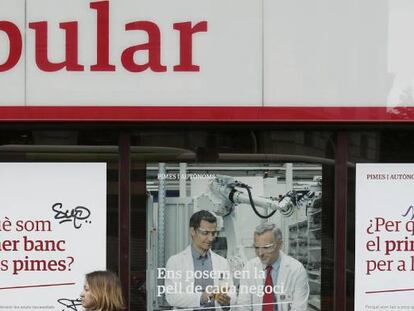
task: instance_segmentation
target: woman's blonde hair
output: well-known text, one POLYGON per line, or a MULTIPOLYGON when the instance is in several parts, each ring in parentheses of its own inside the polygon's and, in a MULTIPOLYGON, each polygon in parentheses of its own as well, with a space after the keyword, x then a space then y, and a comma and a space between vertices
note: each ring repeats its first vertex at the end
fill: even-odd
POLYGON ((123 309, 124 305, 121 286, 120 281, 116 274, 110 271, 96 271, 86 274, 86 282, 87 282, 92 295, 93 303, 94 307, 91 310, 110 311, 118 311, 123 309))

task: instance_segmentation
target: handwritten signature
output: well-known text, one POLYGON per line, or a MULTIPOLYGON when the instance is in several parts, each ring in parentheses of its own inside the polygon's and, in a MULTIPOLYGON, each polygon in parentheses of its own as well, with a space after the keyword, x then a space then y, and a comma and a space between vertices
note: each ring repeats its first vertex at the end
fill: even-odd
POLYGON ((79 311, 77 307, 80 306, 81 306, 81 300, 79 299, 72 299, 60 298, 62 299, 58 299, 57 302, 64 306, 66 309, 61 310, 63 311, 68 310, 79 311))
POLYGON ((410 220, 414 220, 414 207, 412 206, 410 206, 407 210, 405 214, 401 215, 404 217, 408 217, 406 216, 410 217, 410 220), (410 212, 411 212, 410 216, 408 216, 410 212))
POLYGON ((56 219, 60 220, 60 224, 73 221, 73 226, 77 229, 81 228, 83 221, 90 223, 91 223, 91 221, 87 221, 91 214, 90 210, 88 208, 81 206, 79 206, 71 210, 65 209, 67 210, 63 210, 63 204, 61 203, 56 203, 52 206, 52 210, 56 213, 54 217, 56 219))

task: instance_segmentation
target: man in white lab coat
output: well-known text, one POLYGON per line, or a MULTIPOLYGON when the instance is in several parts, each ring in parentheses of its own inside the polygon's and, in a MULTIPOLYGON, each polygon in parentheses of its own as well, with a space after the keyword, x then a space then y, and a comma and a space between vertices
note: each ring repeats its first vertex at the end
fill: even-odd
POLYGON ((236 296, 228 263, 226 259, 211 251, 212 244, 218 234, 217 227, 217 219, 212 213, 203 210, 193 214, 190 219, 190 230, 192 242, 185 250, 169 258, 166 265, 166 271, 171 275, 165 278, 166 296, 167 302, 172 306, 178 308, 193 308, 197 310, 202 310, 210 308, 218 307, 218 309, 229 310, 230 304, 235 304, 236 296), (223 284, 227 285, 223 289, 223 284))
POLYGON ((237 310, 274 311, 307 311, 309 292, 309 287, 307 273, 302 264, 295 259, 285 254, 280 250, 282 245, 282 233, 274 224, 268 223, 264 223, 256 227, 254 234, 254 246, 257 257, 250 260, 246 265, 240 279, 240 283, 239 294, 237 304, 239 306, 237 310))

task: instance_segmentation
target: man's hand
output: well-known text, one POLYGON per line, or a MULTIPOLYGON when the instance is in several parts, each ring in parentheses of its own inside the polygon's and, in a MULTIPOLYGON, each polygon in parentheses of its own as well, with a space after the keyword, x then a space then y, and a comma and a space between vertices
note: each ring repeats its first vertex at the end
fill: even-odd
MULTIPOLYGON (((221 293, 217 295, 216 296, 216 301, 223 307, 229 306, 230 304, 230 296, 229 296, 225 293, 221 293)), ((223 308, 224 310, 228 310, 230 308, 223 308)))
POLYGON ((200 304, 203 305, 211 301, 211 299, 213 296, 213 294, 212 293, 208 293, 205 291, 204 291, 201 296, 200 299, 200 304))

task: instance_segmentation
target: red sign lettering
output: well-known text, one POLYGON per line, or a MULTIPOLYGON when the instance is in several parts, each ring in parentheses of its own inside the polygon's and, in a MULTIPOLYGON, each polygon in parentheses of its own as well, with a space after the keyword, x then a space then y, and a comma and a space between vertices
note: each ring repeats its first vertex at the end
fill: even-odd
POLYGON ((10 43, 9 55, 4 64, 0 64, 0 72, 3 72, 9 70, 15 66, 18 62, 21 56, 22 50, 22 37, 20 31, 17 26, 13 23, 8 21, 0 21, 0 31, 4 31, 7 35, 10 43))
MULTIPOLYGON (((84 71, 84 65, 80 64, 78 58, 79 53, 78 48, 78 21, 68 21, 59 23, 59 27, 65 31, 65 59, 59 62, 53 62, 49 60, 48 51, 48 21, 35 21, 29 23, 28 27, 34 31, 35 39, 35 61, 38 68, 46 72, 55 72, 60 70, 73 71, 84 71)), ((125 31, 135 30, 140 31, 145 31, 149 41, 125 48, 120 56, 123 67, 130 72, 142 72, 148 70, 155 72, 166 72, 168 66, 161 64, 162 43, 161 38, 161 30, 155 22, 149 21, 136 21, 125 24, 125 31), (138 65, 134 60, 134 55, 145 50, 148 55, 148 61, 138 65)), ((96 11, 96 63, 90 66, 90 71, 116 71, 116 66, 110 63, 110 10, 109 1, 90 2, 90 8, 96 11)), ((207 32, 207 21, 201 21, 194 25, 190 22, 173 23, 172 29, 179 31, 180 37, 179 41, 180 61, 178 65, 173 66, 174 71, 198 72, 201 68, 193 63, 193 35, 200 32, 207 32)), ((6 33, 10 42, 9 56, 5 62, 0 65, 0 73, 10 70, 19 62, 22 51, 22 38, 20 30, 14 23, 7 21, 0 21, 0 30, 6 33)))

